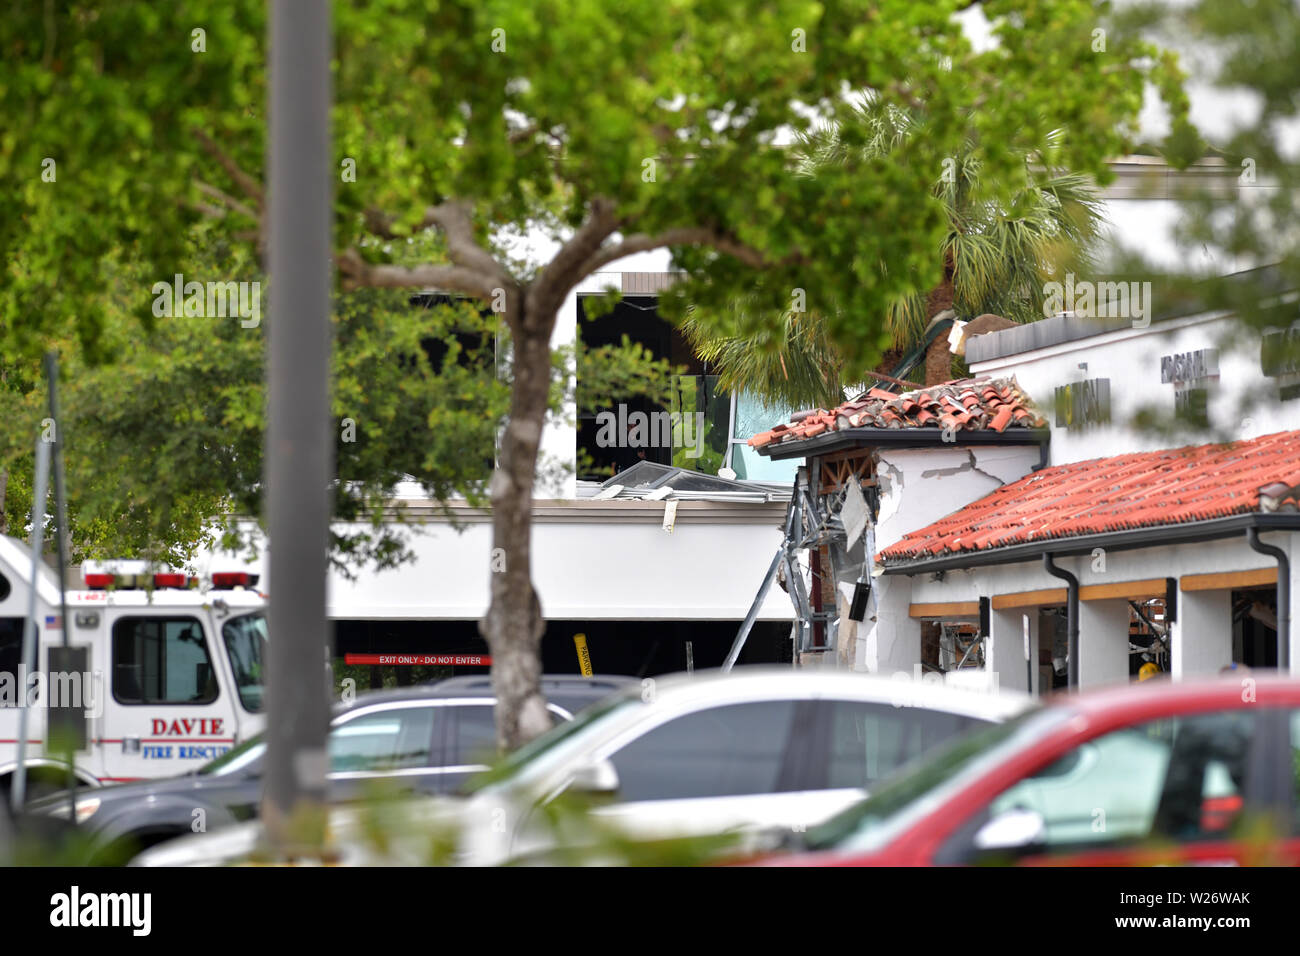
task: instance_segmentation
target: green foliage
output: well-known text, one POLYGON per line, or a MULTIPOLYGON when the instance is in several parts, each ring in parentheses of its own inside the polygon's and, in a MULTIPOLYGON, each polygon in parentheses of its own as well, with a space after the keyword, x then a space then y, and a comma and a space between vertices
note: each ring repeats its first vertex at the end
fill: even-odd
MULTIPOLYGON (((160 317, 147 329, 130 314, 142 293, 151 302, 154 277, 142 274, 139 266, 120 264, 105 303, 100 342, 112 361, 94 365, 72 342, 73 324, 65 323, 61 340, 61 437, 65 443, 74 556, 82 559, 140 554, 164 563, 185 564, 199 544, 211 543, 213 519, 261 514, 265 392, 264 334, 274 315, 267 309, 259 326, 246 328, 238 318, 160 317)), ((490 470, 496 424, 505 412, 506 386, 495 375, 496 318, 460 304, 415 311, 400 292, 363 290, 339 297, 336 310, 332 386, 337 472, 334 513, 350 530, 333 530, 335 563, 346 572, 365 562, 388 567, 406 554, 402 529, 381 520, 402 517, 383 504, 399 481, 413 479, 439 500, 459 491, 478 501, 490 470)), ((0 439, 0 465, 8 469, 9 484, 4 503, 9 529, 22 533, 31 507, 32 449, 47 414, 46 394, 35 359, 11 363, 0 394, 0 412, 10 424, 0 439)), ((187 277, 266 283, 247 250, 202 231, 187 249, 187 277)), ((248 546, 231 527, 227 545, 248 546)))
MULTIPOLYGON (((1148 80, 1166 95, 1178 129, 1186 116, 1175 64, 1088 0, 987 0, 998 45, 976 52, 952 15, 963 0, 918 4, 911 0, 623 0, 452 0, 432 6, 412 0, 336 0, 334 10, 335 246, 368 263, 446 264, 451 243, 423 229, 431 204, 463 202, 476 239, 524 285, 548 274, 510 241, 525 233, 559 243, 605 208, 621 234, 668 246, 686 277, 663 298, 664 313, 681 318, 690 304, 707 325, 745 294, 756 324, 779 343, 793 289, 803 289, 848 369, 870 369, 893 340, 888 307, 935 287, 951 223, 933 192, 946 160, 964 156, 979 172, 969 203, 1008 203, 1031 184, 1024 156, 1041 156, 1046 167, 1102 175, 1105 160, 1126 150, 1148 80), (845 161, 801 177, 786 139, 827 125, 844 131, 845 161), (845 89, 870 89, 877 109, 906 112, 910 131, 869 148, 845 89), (1104 54, 1091 41, 1099 24, 1110 28, 1104 54)), ((259 235, 265 162, 266 20, 263 0, 189 0, 185 4, 73 0, 60 4, 18 4, 0 23, 0 174, 12 187, 0 192, 0 334, 5 400, 16 448, 29 445, 37 415, 35 356, 52 345, 63 355, 68 394, 69 467, 82 554, 126 549, 182 558, 211 514, 260 512, 260 331, 158 319, 149 312, 149 284, 179 273, 225 280, 257 276, 254 259, 225 242, 251 246, 259 235), (53 182, 42 179, 45 158, 56 161, 53 182)), ((375 516, 395 481, 409 473, 436 495, 474 490, 503 415, 510 372, 500 329, 492 336, 495 376, 486 376, 488 347, 466 348, 464 331, 490 331, 488 319, 463 311, 412 318, 395 292, 339 301, 335 414, 356 420, 356 447, 339 446, 339 518, 375 516), (475 354, 431 368, 417 347, 424 335, 475 354)), ((401 546, 377 528, 336 544, 344 558, 396 559, 401 546)), ((21 454, 10 447, 11 498, 26 494, 21 454)), ((558 281, 567 289, 604 262, 585 261, 558 281)), ((523 332, 549 335, 545 315, 523 332)), ((12 528, 22 517, 6 497, 12 528)))
MULTIPOLYGON (((994 313, 1020 323, 1042 318, 1045 282, 1069 269, 1086 274, 1103 217, 1100 195, 1089 176, 1041 167, 1059 148, 1060 134, 1049 134, 1047 152, 1021 158, 1025 174, 1022 187, 1007 198, 981 188, 981 163, 974 142, 963 142, 959 153, 948 159, 927 200, 939 206, 948 226, 935 248, 934 262, 950 265, 952 309, 965 322, 985 313, 994 313)), ((836 407, 843 399, 843 388, 869 378, 871 364, 851 364, 833 333, 835 315, 820 311, 796 312, 788 302, 774 327, 769 316, 755 315, 755 302, 744 298, 714 318, 692 312, 683 328, 700 357, 717 368, 728 391, 751 391, 765 400, 800 407, 836 407)), ((858 106, 850 128, 827 126, 804 135, 799 144, 799 175, 814 177, 848 166, 857 156, 883 154, 924 133, 905 110, 880 106, 868 95, 858 106)), ((905 353, 920 344, 936 309, 930 300, 932 288, 919 287, 888 302, 881 318, 890 349, 905 353)))
POLYGON ((672 365, 667 359, 654 359, 652 353, 639 343, 633 342, 624 334, 619 344, 587 348, 579 339, 575 350, 577 355, 576 402, 579 414, 594 414, 621 402, 642 398, 654 404, 664 406, 670 402, 672 376, 683 374, 684 368, 672 365))

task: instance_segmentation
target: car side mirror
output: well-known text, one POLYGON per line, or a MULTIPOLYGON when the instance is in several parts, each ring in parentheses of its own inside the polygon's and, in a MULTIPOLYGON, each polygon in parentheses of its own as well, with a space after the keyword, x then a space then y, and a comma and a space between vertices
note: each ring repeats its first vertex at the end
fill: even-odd
POLYGON ((975 849, 988 851, 1026 849, 1043 844, 1046 839, 1046 825, 1043 815, 1037 811, 1024 808, 1012 808, 997 815, 981 826, 974 836, 975 849))
POLYGON ((620 784, 617 772, 613 764, 607 758, 582 765, 574 774, 570 782, 569 789, 575 792, 590 794, 613 795, 618 792, 620 784))

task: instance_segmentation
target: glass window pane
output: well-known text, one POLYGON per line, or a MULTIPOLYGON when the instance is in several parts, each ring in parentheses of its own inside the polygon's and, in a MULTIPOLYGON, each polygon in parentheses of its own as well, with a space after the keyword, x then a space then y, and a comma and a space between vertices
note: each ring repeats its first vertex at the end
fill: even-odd
POLYGON ((756 450, 743 443, 733 443, 731 466, 736 473, 737 479, 742 479, 775 482, 793 482, 802 459, 797 458, 775 461, 761 454, 756 450))
POLYGON ((223 637, 235 677, 237 690, 242 706, 250 712, 260 712, 263 704, 262 663, 266 652, 267 624, 264 614, 258 613, 229 619, 222 627, 223 637))
POLYGON ((818 705, 831 708, 830 729, 830 760, 826 784, 831 788, 868 788, 900 766, 977 723, 968 717, 916 708, 904 708, 851 701, 833 701, 818 705))
POLYGON ((113 625, 113 691, 115 699, 124 704, 181 703, 208 703, 217 699, 218 689, 201 622, 195 618, 134 617, 120 619, 113 625))
POLYGON ((625 746, 611 758, 619 776, 621 800, 628 801, 681 799, 778 792, 784 755, 792 731, 793 701, 776 701, 720 707, 680 717, 652 730, 625 746))
POLYGON ((732 437, 738 439, 747 439, 754 435, 771 429, 776 425, 788 422, 794 410, 779 404, 768 405, 753 394, 743 393, 736 398, 736 416, 732 437))
POLYGON ((674 376, 671 400, 672 425, 671 429, 672 463, 675 467, 714 474, 722 467, 727 445, 727 431, 730 415, 730 396, 717 388, 718 375, 701 376, 674 376))
POLYGON ((1254 728, 1254 713, 1229 711, 1154 722, 1114 732, 1083 744, 1041 772, 1012 786, 990 804, 990 817, 1017 807, 1037 811, 1045 819, 1047 846, 1100 845, 1155 838, 1179 841, 1214 838, 1226 834, 1242 810, 1244 776, 1254 728))
POLYGON ((496 756, 496 740, 494 706, 490 703, 479 705, 466 705, 457 707, 456 762, 460 764, 488 764, 494 761, 496 756))
POLYGON ((332 772, 381 771, 428 766, 434 716, 433 707, 408 707, 366 714, 336 725, 331 731, 329 741, 332 772))

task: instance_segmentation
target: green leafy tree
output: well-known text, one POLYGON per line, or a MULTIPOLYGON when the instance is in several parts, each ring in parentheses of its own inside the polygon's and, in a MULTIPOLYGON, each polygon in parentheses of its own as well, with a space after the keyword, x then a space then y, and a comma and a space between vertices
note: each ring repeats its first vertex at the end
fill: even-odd
MULTIPOLYGON (((833 407, 843 401, 844 388, 869 380, 873 371, 889 375, 903 356, 924 349, 923 385, 932 385, 952 378, 953 360, 946 335, 926 336, 937 318, 946 316, 967 322, 987 314, 1020 323, 1043 317, 1044 283, 1067 268, 1086 271, 1104 217, 1099 194, 1090 177, 1047 166, 1060 147, 1060 135, 1048 136, 1047 151, 1024 157, 1026 178, 1008 200, 981 191, 979 150, 968 140, 936 176, 929 202, 939 207, 948 224, 934 253, 942 269, 939 283, 925 291, 911 291, 888 303, 881 320, 890 340, 880 367, 850 362, 831 334, 825 313, 784 309, 776 323, 749 314, 754 304, 741 300, 716 321, 694 314, 684 328, 699 356, 717 367, 725 389, 751 391, 769 401, 800 407, 833 407)), ((869 98, 849 121, 866 134, 865 144, 849 144, 842 128, 828 127, 813 131, 799 142, 800 174, 815 177, 831 167, 844 167, 860 152, 868 155, 896 148, 915 132, 909 114, 899 109, 881 109, 869 98)))
MULTIPOLYGON (((893 341, 881 318, 892 302, 935 288, 943 277, 935 255, 949 226, 931 191, 945 163, 973 144, 980 194, 1006 202, 1031 179, 1022 156, 1050 153, 1051 165, 1094 174, 1123 149, 1150 79, 1158 85, 1180 123, 1185 112, 1174 65, 1134 34, 1113 28, 1102 54, 1092 40, 1106 13, 1085 0, 988 0, 996 44, 976 51, 952 14, 968 0, 672 1, 454 0, 436 5, 337 1, 335 11, 336 263, 344 288, 431 288, 476 299, 502 321, 510 396, 489 487, 494 539, 506 569, 490 573, 490 605, 481 626, 493 653, 499 742, 512 747, 549 725, 539 685, 542 616, 530 573, 531 507, 539 444, 552 393, 552 338, 557 312, 578 282, 630 254, 666 248, 686 278, 663 297, 668 313, 680 317, 690 303, 709 315, 745 292, 774 326, 795 289, 803 289, 848 363, 869 368, 893 341), (863 152, 844 90, 861 88, 915 118, 915 132, 884 151, 863 152), (814 177, 796 176, 786 138, 821 124, 842 128, 852 156, 814 177), (525 232, 551 240, 545 253, 523 262, 511 240, 525 232)), ((73 317, 84 348, 101 347, 106 327, 102 303, 115 260, 131 260, 145 276, 166 278, 184 261, 189 227, 208 215, 232 237, 260 246, 263 234, 265 30, 263 3, 250 0, 151 5, 76 1, 56 7, 21 4, 0 23, 6 68, 0 75, 0 171, 15 187, 0 193, 0 249, 8 273, 0 298, 16 346, 73 317), (41 179, 45 158, 57 165, 57 180, 41 179)), ((149 323, 143 286, 139 314, 149 323)))

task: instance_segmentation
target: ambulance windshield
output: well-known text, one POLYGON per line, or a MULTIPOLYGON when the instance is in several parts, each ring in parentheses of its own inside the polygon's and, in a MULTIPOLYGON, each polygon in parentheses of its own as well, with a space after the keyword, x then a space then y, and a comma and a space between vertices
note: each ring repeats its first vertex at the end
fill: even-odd
POLYGON ((264 614, 260 612, 229 619, 222 627, 223 638, 235 677, 240 703, 245 710, 256 713, 263 709, 263 665, 267 636, 267 626, 264 614))

